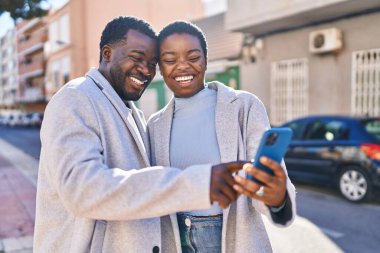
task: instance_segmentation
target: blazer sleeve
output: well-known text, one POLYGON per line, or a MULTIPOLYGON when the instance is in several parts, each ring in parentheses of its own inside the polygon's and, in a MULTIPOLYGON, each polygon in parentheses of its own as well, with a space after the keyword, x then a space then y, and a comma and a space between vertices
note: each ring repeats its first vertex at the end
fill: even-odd
MULTIPOLYGON (((250 100, 249 106, 246 108, 248 112, 245 123, 246 137, 247 157, 253 157, 257 150, 262 136, 263 132, 270 128, 270 124, 265 107, 261 101, 255 96, 252 96, 250 100)), ((253 199, 252 200, 252 204, 256 210, 267 216, 272 223, 279 226, 287 226, 291 224, 295 218, 296 214, 295 188, 288 176, 287 176, 287 191, 286 200, 284 208, 278 213, 272 213, 268 207, 263 202, 253 199)), ((287 175, 285 164, 283 160, 281 164, 287 175)))
POLYGON ((211 165, 199 165, 187 170, 181 170, 176 168, 159 166, 144 168, 111 168, 107 166, 105 152, 102 145, 102 139, 107 137, 101 136, 98 115, 91 101, 83 91, 64 88, 50 102, 45 112, 44 122, 41 131, 42 149, 40 171, 45 174, 46 181, 41 185, 50 185, 68 212, 84 218, 109 220, 130 220, 157 217, 180 211, 205 209, 211 206, 209 198, 209 188, 211 172, 211 165))

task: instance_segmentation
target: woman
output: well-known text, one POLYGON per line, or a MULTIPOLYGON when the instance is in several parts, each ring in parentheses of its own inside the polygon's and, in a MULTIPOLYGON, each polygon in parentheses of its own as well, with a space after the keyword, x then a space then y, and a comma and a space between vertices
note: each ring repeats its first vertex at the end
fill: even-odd
MULTIPOLYGON (((257 97, 247 92, 233 90, 218 82, 205 83, 205 72, 207 68, 207 42, 201 30, 191 23, 180 21, 167 25, 158 35, 159 47, 159 68, 166 84, 174 92, 174 97, 163 109, 152 116, 147 123, 151 142, 151 156, 153 165, 168 165, 184 169, 190 165, 208 163, 214 164, 236 160, 250 160, 254 155, 263 132, 270 127, 268 118, 264 106, 257 97)), ((175 238, 175 245, 165 239, 162 246, 164 252, 205 252, 209 253, 228 252, 242 253, 247 252, 271 252, 271 246, 260 214, 266 215, 272 222, 282 225, 289 225, 296 215, 295 202, 295 189, 287 176, 285 168, 267 158, 261 158, 261 162, 271 168, 276 175, 272 176, 258 170, 252 166, 248 166, 235 177, 237 184, 233 188, 243 196, 223 211, 215 202, 206 210, 179 213, 170 215, 172 227, 161 227, 170 236, 175 238), (245 179, 245 173, 249 173, 264 183, 264 188, 252 181, 245 179)))

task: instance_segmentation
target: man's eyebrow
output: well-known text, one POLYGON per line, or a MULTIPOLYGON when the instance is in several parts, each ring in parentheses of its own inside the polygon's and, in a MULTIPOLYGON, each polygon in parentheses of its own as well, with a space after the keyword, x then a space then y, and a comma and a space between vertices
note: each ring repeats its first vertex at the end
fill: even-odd
POLYGON ((138 50, 131 50, 132 53, 135 53, 145 56, 145 52, 138 50))

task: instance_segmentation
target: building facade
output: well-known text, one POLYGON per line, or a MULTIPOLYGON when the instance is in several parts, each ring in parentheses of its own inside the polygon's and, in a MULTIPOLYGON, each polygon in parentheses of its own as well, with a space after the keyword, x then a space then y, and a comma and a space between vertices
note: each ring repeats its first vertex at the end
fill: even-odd
POLYGON ((0 109, 13 109, 16 104, 16 98, 18 87, 18 69, 17 48, 16 29, 10 29, 0 40, 0 109))
POLYGON ((36 18, 29 21, 24 21, 16 25, 17 31, 17 43, 18 61, 19 83, 17 98, 17 102, 21 105, 22 109, 28 111, 43 112, 46 106, 45 93, 45 68, 44 45, 48 37, 45 19, 43 18, 36 18))
POLYGON ((279 124, 290 119, 304 115, 315 114, 375 115, 380 116, 380 30, 377 26, 380 22, 380 1, 364 0, 328 0, 324 1, 304 0, 285 1, 269 0, 229 0, 225 20, 225 25, 227 30, 244 33, 245 37, 242 48, 242 59, 246 59, 240 67, 240 78, 241 88, 256 94, 262 99, 268 110, 272 124, 279 124))

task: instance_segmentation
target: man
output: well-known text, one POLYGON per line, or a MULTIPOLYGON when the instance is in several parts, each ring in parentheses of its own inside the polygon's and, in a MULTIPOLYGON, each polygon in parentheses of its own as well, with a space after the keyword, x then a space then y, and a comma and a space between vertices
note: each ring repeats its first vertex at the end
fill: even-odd
POLYGON ((131 101, 138 100, 154 76, 157 60, 157 48, 155 31, 145 22, 131 17, 119 17, 108 23, 103 32, 100 43, 100 64, 98 69, 91 69, 84 77, 73 80, 64 86, 52 99, 46 109, 44 121, 41 130, 41 140, 42 144, 37 192, 37 200, 34 251, 39 253, 78 252, 110 252, 114 253, 137 252, 159 252, 165 236, 161 231, 160 216, 179 211, 210 208, 212 202, 218 201, 221 207, 226 207, 237 198, 237 192, 232 189, 235 182, 231 174, 241 168, 241 163, 193 166, 186 171, 168 167, 150 167, 148 152, 150 143, 147 138, 144 118, 131 101))
MULTIPOLYGON (((236 91, 218 82, 205 83, 205 74, 207 67, 207 43, 203 33, 199 28, 188 22, 176 21, 163 28, 158 36, 160 61, 159 62, 160 71, 167 86, 174 93, 174 97, 164 108, 149 119, 148 126, 151 144, 152 164, 157 165, 172 166, 187 170, 189 166, 199 163, 217 163, 233 160, 249 160, 254 157, 263 132, 270 127, 265 107, 257 97, 245 91, 236 91), (162 150, 162 146, 168 147, 162 150)), ((296 216, 295 197, 295 188, 287 176, 285 167, 267 158, 261 157, 260 162, 275 172, 273 176, 246 164, 245 172, 264 182, 263 186, 245 178, 243 171, 236 178, 239 184, 233 187, 243 195, 227 208, 223 210, 216 205, 209 209, 178 212, 164 218, 171 220, 171 226, 164 231, 172 231, 174 243, 162 245, 165 252, 172 252, 181 248, 182 253, 255 253, 271 252, 271 246, 261 216, 265 215, 274 223, 281 226, 290 225, 296 216)))

